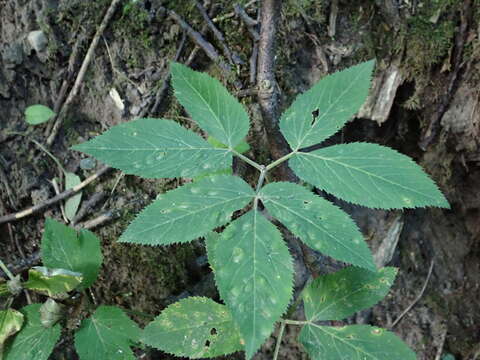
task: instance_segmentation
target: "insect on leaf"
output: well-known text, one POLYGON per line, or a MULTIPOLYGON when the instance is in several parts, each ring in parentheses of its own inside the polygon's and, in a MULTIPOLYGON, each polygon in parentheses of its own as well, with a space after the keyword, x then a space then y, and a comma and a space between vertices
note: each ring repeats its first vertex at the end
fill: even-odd
POLYGON ((121 309, 111 306, 100 306, 91 317, 83 320, 79 330, 75 333, 75 347, 81 360, 95 360, 99 359, 120 360, 134 360, 136 359, 130 347, 139 341, 141 333, 136 323, 131 320, 121 309))
POLYGON ((4 360, 47 360, 53 350, 55 345, 60 337, 61 333, 61 328, 59 324, 53 326, 49 328, 45 328, 41 323, 40 318, 40 304, 31 304, 19 310, 25 316, 25 322, 20 332, 16 334, 12 340, 6 343, 4 360))
POLYGON ((290 146, 295 150, 319 143, 333 135, 343 127, 361 107, 366 100, 369 90, 371 77, 375 62, 371 60, 346 69, 327 76, 322 79, 310 89, 297 97, 290 107, 282 115, 280 121, 280 129, 290 146))
POLYGON ((306 318, 310 321, 341 320, 353 315, 355 312, 363 310, 374 305, 386 296, 396 276, 397 270, 391 267, 382 268, 378 272, 374 272, 355 267, 349 267, 331 274, 324 275, 318 277, 309 284, 302 292, 304 302, 306 318))
POLYGON ((393 360, 415 360, 416 356, 414 352, 394 334, 383 329, 366 325, 355 325, 340 327, 321 326, 314 324, 309 324, 302 328, 299 339, 312 360, 338 360, 351 359, 374 360, 384 359, 393 360))
POLYGON ((211 77, 207 74, 194 71, 184 65, 177 63, 171 63, 172 82, 176 98, 203 130, 207 131, 209 135, 213 137, 230 148, 237 146, 248 133, 249 125, 249 117, 243 106, 237 101, 219 81, 211 77))
POLYGON ((82 151, 127 174, 132 174, 148 178, 169 178, 182 177, 191 178, 208 171, 220 170, 231 166, 232 157, 228 149, 215 148, 198 135, 186 129, 173 121, 162 119, 144 118, 115 126, 106 132, 85 143, 73 146, 74 150, 82 151))
POLYGON ((214 252, 215 256, 216 271, 215 276, 220 293, 238 326, 244 342, 247 359, 251 358, 272 332, 274 324, 285 311, 292 295, 293 287, 293 275, 292 258, 284 241, 278 229, 257 211, 250 211, 231 223, 221 234, 214 252))
POLYGON ((371 253, 358 228, 351 218, 343 211, 328 201, 316 195, 299 185, 285 182, 275 182, 267 185, 261 190, 260 195, 263 203, 271 215, 280 221, 294 234, 310 247, 336 259, 372 270, 376 270, 371 253))
POLYGON ((153 321, 145 328, 141 342, 171 354, 195 359, 200 358, 210 358, 242 350, 239 333, 233 320, 226 306, 217 303, 207 298, 199 297, 190 297, 181 300, 169 306, 153 321))
POLYGON ((288 161, 293 171, 303 180, 344 200, 352 203, 374 208, 392 209, 424 207, 428 205, 449 208, 448 202, 435 184, 422 169, 410 158, 387 147, 369 143, 351 143, 331 146, 310 152, 304 152, 298 153, 288 161))
POLYGON ((41 252, 43 264, 47 267, 52 268, 61 268, 80 273, 82 274, 83 280, 80 286, 80 290, 86 289, 94 283, 96 279, 102 263, 102 257, 100 241, 93 233, 87 230, 82 230, 78 231, 52 219, 47 218, 45 224, 45 229, 41 243, 41 252))
POLYGON ((204 235, 211 230, 230 221, 231 214, 249 203, 254 195, 252 188, 240 178, 235 176, 221 175, 206 178, 183 186, 158 196, 156 200, 142 211, 121 236, 119 241, 124 242, 149 245, 164 245, 176 243, 187 242, 204 235))

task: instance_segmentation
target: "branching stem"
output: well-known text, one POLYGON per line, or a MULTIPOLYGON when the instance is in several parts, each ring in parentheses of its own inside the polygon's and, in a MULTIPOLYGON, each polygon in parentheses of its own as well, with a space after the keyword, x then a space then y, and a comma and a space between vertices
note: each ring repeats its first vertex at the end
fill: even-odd
POLYGON ((262 171, 262 170, 264 167, 264 166, 259 164, 245 156, 233 149, 230 149, 230 150, 233 154, 241 159, 250 165, 256 168, 257 170, 262 171))
POLYGON ((284 162, 293 156, 298 152, 294 151, 293 151, 269 164, 266 168, 267 171, 272 169, 280 164, 284 162))
POLYGON ((310 322, 306 321, 291 320, 287 319, 283 319, 280 321, 286 324, 291 325, 303 326, 307 324, 311 324, 310 322))

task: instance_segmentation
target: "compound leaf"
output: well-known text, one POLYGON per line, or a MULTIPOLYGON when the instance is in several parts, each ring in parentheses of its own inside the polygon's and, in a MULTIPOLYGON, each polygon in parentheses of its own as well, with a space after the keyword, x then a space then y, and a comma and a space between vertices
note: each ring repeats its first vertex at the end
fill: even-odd
MULTIPOLYGON (((78 192, 77 194, 69 198, 65 202, 65 214, 68 220, 72 221, 76 214, 81 201, 82 192, 78 192)), ((69 189, 74 187, 81 183, 80 177, 73 173, 65 172, 65 189, 69 189)))
POLYGON ((232 160, 231 154, 228 149, 216 148, 196 134, 184 128, 173 121, 162 119, 144 118, 115 126, 106 132, 87 142, 74 146, 73 149, 89 154, 111 166, 119 169, 128 174, 132 174, 148 178, 165 178, 184 177, 191 178, 204 172, 223 169, 231 166, 232 160))
POLYGON ((183 186, 159 196, 152 204, 145 208, 129 226, 120 238, 119 242, 124 242, 151 245, 165 245, 175 243, 187 242, 204 235, 209 231, 230 221, 231 214, 249 203, 254 195, 252 188, 240 178, 235 176, 222 175, 209 177, 183 186))
POLYGON ((190 297, 181 300, 169 306, 152 322, 145 328, 142 339, 144 343, 171 354, 195 359, 200 358, 209 358, 231 353, 242 350, 239 333, 231 316, 226 306, 217 303, 207 298, 199 297, 190 297))
POLYGON ((90 318, 83 320, 80 328, 75 335, 75 347, 81 360, 95 360, 99 359, 124 360, 135 360, 135 357, 130 348, 133 345, 139 341, 140 335, 140 330, 136 324, 119 308, 111 306, 100 306, 90 318))
POLYGON ((33 125, 37 125, 46 122, 52 118, 57 114, 48 107, 43 105, 37 104, 38 105, 33 105, 26 108, 25 113, 26 118, 25 119, 28 124, 33 125))
POLYGON ((52 268, 62 268, 83 274, 83 280, 79 290, 87 288, 95 282, 102 263, 102 257, 100 241, 93 233, 87 230, 80 230, 79 232, 52 219, 46 219, 44 232, 41 244, 41 252, 43 264, 47 267, 52 268))
POLYGON ((74 272, 62 269, 51 269, 44 267, 34 267, 29 270, 28 280, 22 285, 27 289, 33 290, 40 293, 53 297, 70 292, 76 288, 81 284, 83 278, 81 273, 74 272))
POLYGON ((298 96, 292 104, 282 115, 280 121, 280 130, 290 145, 294 150, 319 143, 336 133, 360 108, 365 101, 369 92, 370 82, 375 61, 371 60, 324 77, 319 82, 306 92, 298 96))
POLYGON ((373 272, 355 267, 348 267, 332 274, 324 275, 317 278, 310 283, 303 291, 303 297, 305 309, 305 314, 308 321, 339 320, 344 319, 358 311, 371 307, 385 297, 394 281, 397 272, 396 268, 388 267, 382 268, 377 272, 373 272))
POLYGON ((206 131, 220 142, 227 145, 229 148, 233 148, 241 142, 243 138, 247 135, 249 127, 249 118, 247 113, 243 107, 228 91, 219 81, 211 77, 207 74, 194 71, 184 65, 177 63, 171 63, 171 70, 173 87, 175 91, 175 95, 178 100, 196 122, 206 131))
POLYGON ((247 359, 251 358, 266 339, 270 336, 274 324, 285 311, 292 296, 293 278, 292 258, 284 241, 278 229, 257 211, 250 211, 234 221, 227 227, 221 235, 215 250, 215 262, 217 267, 215 275, 219 291, 230 311, 240 331, 245 347, 247 359))
POLYGON ((4 358, 3 357, 3 350, 5 342, 9 337, 20 331, 24 321, 24 315, 20 312, 13 309, 8 309, 6 310, 1 310, 0 313, 0 359, 4 358))
POLYGON ((394 334, 383 329, 366 325, 355 325, 340 327, 321 326, 314 324, 309 324, 302 328, 299 339, 302 344, 310 356, 312 360, 335 360, 352 359, 375 360, 385 359, 392 360, 415 360, 416 356, 414 352, 394 334))
POLYGON ((432 180, 428 176, 412 159, 387 147, 369 143, 351 143, 337 145, 309 152, 300 152, 290 159, 289 165, 300 178, 340 198, 349 202, 375 208, 389 209, 394 208, 410 208, 423 207, 428 205, 449 208, 448 202, 432 180))
POLYGON ((376 270, 371 253, 360 231, 351 218, 343 211, 328 201, 315 195, 300 185, 283 182, 269 183, 261 190, 260 195, 263 203, 271 215, 280 221, 295 235, 312 248, 336 259, 375 271, 376 270))
POLYGON ((51 353, 61 334, 61 328, 59 324, 53 326, 49 328, 44 327, 41 323, 40 318, 40 310, 41 304, 31 304, 19 310, 25 316, 25 323, 20 331, 11 341, 7 341, 5 349, 5 360, 47 360, 51 353))

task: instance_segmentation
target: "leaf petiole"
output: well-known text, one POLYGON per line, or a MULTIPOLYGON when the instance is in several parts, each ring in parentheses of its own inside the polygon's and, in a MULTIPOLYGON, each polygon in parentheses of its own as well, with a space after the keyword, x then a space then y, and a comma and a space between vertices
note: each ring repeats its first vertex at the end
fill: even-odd
POLYGON ((297 153, 297 151, 293 151, 269 164, 266 168, 267 172, 268 171, 272 169, 282 163, 286 161, 297 153))
POLYGON ((238 152, 234 149, 230 148, 229 150, 236 156, 255 168, 260 171, 265 167, 261 165, 252 160, 238 152))

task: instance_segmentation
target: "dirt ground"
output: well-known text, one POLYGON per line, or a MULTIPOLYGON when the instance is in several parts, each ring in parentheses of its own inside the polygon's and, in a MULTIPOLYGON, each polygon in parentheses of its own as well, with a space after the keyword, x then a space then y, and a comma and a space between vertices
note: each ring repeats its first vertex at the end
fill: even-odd
MULTIPOLYGON (((479 136, 480 4, 479 0, 393 1, 333 1, 284 0, 278 36, 277 73, 283 108, 325 74, 374 57, 378 62, 370 99, 355 121, 328 142, 369 141, 390 146, 415 159, 434 179, 451 203, 451 211, 430 208, 395 212, 377 211, 338 203, 356 219, 373 251, 384 264, 399 267, 399 275, 388 297, 370 311, 348 320, 390 328, 413 348, 421 360, 460 359, 480 359, 480 164, 479 136)), ((53 160, 34 141, 44 145, 52 131, 50 123, 32 127, 25 122, 24 109, 34 103, 56 108, 70 91, 93 38, 111 1, 53 0, 0 0, 0 216, 20 211, 56 195, 51 180, 62 175, 53 160), (47 42, 33 43, 28 35, 40 29, 47 42)), ((163 7, 174 10, 222 53, 222 47, 205 25, 192 0, 121 1, 98 43, 84 79, 49 150, 65 168, 85 179, 103 166, 69 147, 89 139, 112 126, 143 115, 173 119, 195 129, 187 115, 163 87, 169 65, 182 45, 183 29, 167 15, 163 7), (123 101, 123 110, 110 96, 113 88, 123 101), (151 111, 158 98, 158 107, 151 111)), ((182 296, 201 295, 217 298, 202 242, 155 248, 116 244, 116 240, 134 215, 160 193, 180 185, 180 180, 145 180, 112 170, 84 189, 82 196, 84 206, 95 195, 101 200, 89 207, 80 225, 105 214, 110 220, 92 229, 102 240, 104 265, 92 292, 99 303, 117 305, 125 309, 154 315, 182 296)), ((186 63, 193 52, 192 66, 219 78, 233 91, 252 89, 249 64, 254 42, 247 26, 233 13, 233 1, 204 1, 229 47, 241 60, 227 76, 187 37, 177 60, 186 63)), ((35 260, 46 216, 62 220, 59 203, 18 221, 0 224, 0 258, 22 274, 35 260)), ((256 97, 246 90, 242 100, 252 118, 249 155, 267 161, 270 155, 256 97)), ((299 329, 288 327, 279 359, 308 359, 295 340, 299 329)), ((51 359, 76 359, 70 333, 66 332, 51 359)), ((166 354, 148 349, 137 349, 138 359, 171 359, 166 354)), ((275 343, 275 332, 254 359, 271 359, 275 343)), ((256 19, 258 2, 238 1, 247 6, 247 13, 256 19)), ((237 171, 249 178, 249 170, 237 163, 237 171)), ((132 317, 143 326, 149 321, 140 315, 132 317)), ((26 304, 21 296, 14 301, 16 308, 26 304)), ((224 358, 242 358, 239 354, 224 358)), ((43 300, 33 294, 33 301, 43 300)))

